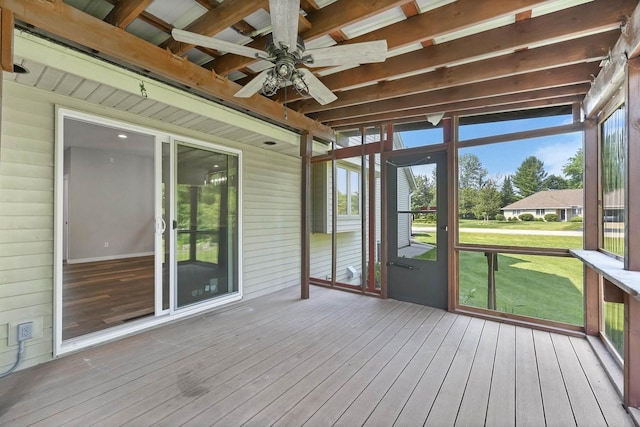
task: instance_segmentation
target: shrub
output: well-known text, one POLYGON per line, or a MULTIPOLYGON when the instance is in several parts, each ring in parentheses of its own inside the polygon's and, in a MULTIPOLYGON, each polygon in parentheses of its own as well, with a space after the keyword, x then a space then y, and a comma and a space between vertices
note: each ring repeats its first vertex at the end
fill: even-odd
POLYGON ((568 221, 573 222, 583 222, 583 218, 580 216, 575 216, 573 217, 568 221))
POLYGON ((538 218, 535 218, 535 221, 542 222, 544 222, 544 219, 540 217, 536 217, 538 218))
POLYGON ((505 216, 502 214, 496 214, 495 219, 498 221, 505 221, 505 216))
POLYGON ((549 213, 544 216, 544 220, 547 222, 557 222, 558 220, 558 215, 554 213, 549 213))
POLYGON ((518 221, 518 218, 516 217, 510 217, 509 220, 510 222, 514 222, 518 221))
POLYGON ((532 214, 528 213, 524 213, 522 214, 521 214, 517 217, 522 221, 532 221, 534 220, 534 216, 532 214))
POLYGON ((434 213, 430 213, 425 216, 425 221, 429 223, 435 223, 437 219, 436 220, 436 216, 434 213))

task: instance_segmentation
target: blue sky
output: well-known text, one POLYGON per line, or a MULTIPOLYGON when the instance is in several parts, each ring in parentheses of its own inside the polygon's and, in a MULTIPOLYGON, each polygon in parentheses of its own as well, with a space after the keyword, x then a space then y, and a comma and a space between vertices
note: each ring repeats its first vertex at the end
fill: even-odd
MULTIPOLYGON (((488 172, 489 177, 495 178, 500 182, 505 176, 514 174, 524 159, 532 155, 544 162, 546 173, 563 176, 562 168, 569 158, 573 156, 582 145, 582 133, 575 133, 486 145, 461 149, 460 154, 471 153, 477 155, 488 172)), ((516 132, 526 130, 556 126, 571 123, 571 117, 565 116, 508 121, 487 124, 463 126, 460 129, 460 139, 465 140, 487 136, 516 132)), ((428 129, 418 131, 402 132, 401 136, 405 146, 412 147, 438 143, 442 142, 442 129, 428 129)), ((419 174, 429 173, 429 168, 414 168, 414 173, 419 174)))

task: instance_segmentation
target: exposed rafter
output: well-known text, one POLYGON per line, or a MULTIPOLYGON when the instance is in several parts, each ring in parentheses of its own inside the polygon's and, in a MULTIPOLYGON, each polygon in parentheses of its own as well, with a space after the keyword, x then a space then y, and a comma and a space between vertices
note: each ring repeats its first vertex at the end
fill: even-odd
POLYGON ((104 22, 61 2, 52 3, 33 0, 0 0, 0 7, 12 10, 16 18, 63 38, 74 41, 109 56, 147 70, 160 76, 188 86, 241 108, 251 111, 277 123, 299 130, 305 130, 319 138, 329 140, 334 137, 331 129, 316 122, 299 113, 292 111, 284 112, 282 105, 261 96, 255 96, 249 100, 233 96, 240 86, 227 80, 216 77, 213 73, 183 59, 178 58, 162 48, 153 45, 121 30, 113 31, 113 26, 104 22))
MULTIPOLYGON (((336 91, 377 81, 391 79, 420 70, 426 71, 452 65, 475 58, 480 58, 490 55, 506 54, 533 45, 549 44, 554 40, 579 37, 588 33, 612 30, 619 28, 622 17, 621 13, 631 13, 637 4, 636 0, 596 0, 587 4, 476 34, 387 59, 384 63, 363 65, 355 69, 334 74, 321 78, 322 82, 332 90, 336 91)), ((451 26, 448 30, 453 31, 458 27, 451 26)), ((431 36, 435 36, 431 31, 426 30, 431 36)), ((291 100, 300 99, 295 95, 291 100)))
MULTIPOLYGON (((406 3, 409 0, 380 0, 376 1, 364 0, 350 0, 347 2, 340 1, 318 10, 308 15, 307 18, 311 24, 311 28, 305 31, 300 27, 299 31, 304 40, 312 40, 329 34, 345 26, 406 3)), ((255 60, 234 55, 226 55, 212 64, 213 68, 218 74, 226 75, 234 71, 252 64, 255 60)), ((259 37, 247 45, 254 48, 263 49, 265 44, 265 37, 259 37)))
MULTIPOLYGON (((589 82, 590 75, 597 73, 598 69, 598 63, 586 63, 551 69, 510 77, 496 79, 484 82, 458 86, 429 92, 428 95, 420 94, 391 99, 378 103, 364 103, 354 106, 325 111, 313 114, 312 117, 322 122, 328 122, 351 117, 364 117, 370 115, 393 111, 402 111, 422 107, 426 104, 441 104, 516 93, 570 85, 589 82)), ((412 114, 409 110, 406 114, 412 114)))
POLYGON ((105 21, 120 28, 125 28, 145 10, 147 6, 153 2, 153 0, 121 0, 110 12, 105 19, 105 21))

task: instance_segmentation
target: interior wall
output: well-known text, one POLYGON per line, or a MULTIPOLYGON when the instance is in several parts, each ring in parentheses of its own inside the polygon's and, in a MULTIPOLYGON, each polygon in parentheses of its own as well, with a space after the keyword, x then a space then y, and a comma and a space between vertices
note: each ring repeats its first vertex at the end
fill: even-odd
MULTIPOLYGON (((122 150, 103 150, 80 147, 70 147, 69 151, 69 197, 68 214, 69 224, 68 263, 129 257, 154 254, 154 168, 153 157, 135 154, 122 150)), ((153 153, 153 138, 149 137, 151 154, 153 153)))

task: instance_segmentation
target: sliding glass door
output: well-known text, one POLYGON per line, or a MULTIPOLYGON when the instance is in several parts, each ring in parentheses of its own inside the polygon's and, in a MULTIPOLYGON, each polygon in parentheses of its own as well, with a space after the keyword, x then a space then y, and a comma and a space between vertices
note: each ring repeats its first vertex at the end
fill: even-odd
POLYGON ((240 152, 210 144, 86 114, 59 109, 56 184, 57 197, 56 248, 56 354, 60 354, 130 333, 187 314, 241 299, 240 249, 240 152))
POLYGON ((177 152, 176 197, 176 217, 173 225, 175 229, 177 269, 175 295, 175 307, 180 308, 238 292, 238 157, 178 142, 176 148, 177 152))

